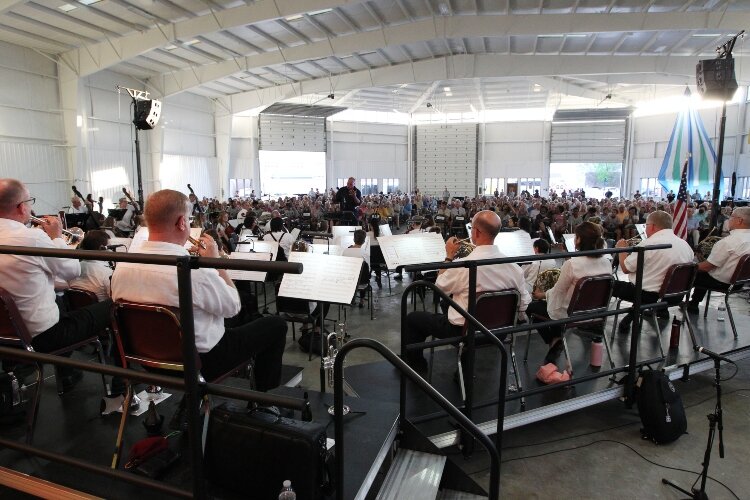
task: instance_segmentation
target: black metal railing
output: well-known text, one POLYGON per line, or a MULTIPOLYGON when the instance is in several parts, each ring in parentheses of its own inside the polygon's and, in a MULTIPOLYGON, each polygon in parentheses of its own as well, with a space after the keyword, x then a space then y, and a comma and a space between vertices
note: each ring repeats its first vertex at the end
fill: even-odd
POLYGON ((196 364, 191 271, 203 267, 211 268, 298 274, 302 273, 303 267, 301 263, 251 261, 189 256, 176 256, 96 251, 88 251, 8 246, 0 246, 0 254, 122 262, 176 266, 178 281, 180 320, 183 342, 184 375, 182 379, 132 370, 73 360, 67 358, 0 346, 0 355, 38 363, 47 363, 75 368, 184 390, 187 399, 188 417, 188 433, 192 472, 192 491, 182 490, 154 481, 92 464, 63 455, 5 439, 0 439, 0 445, 13 449, 156 490, 179 496, 192 496, 196 498, 206 498, 207 494, 203 471, 203 457, 199 419, 199 401, 203 394, 214 394, 262 404, 269 404, 301 410, 308 404, 305 400, 271 395, 254 391, 237 389, 200 382, 196 364))

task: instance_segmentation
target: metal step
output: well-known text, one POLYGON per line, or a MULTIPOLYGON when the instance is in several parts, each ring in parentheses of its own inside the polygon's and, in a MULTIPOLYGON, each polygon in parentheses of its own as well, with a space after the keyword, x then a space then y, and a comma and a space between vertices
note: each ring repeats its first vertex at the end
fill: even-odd
POLYGON ((377 496, 377 500, 435 500, 446 460, 446 457, 402 448, 397 453, 377 496))
POLYGON ((470 493, 452 490, 444 489, 439 491, 438 495, 435 500, 483 500, 487 497, 477 495, 470 493))

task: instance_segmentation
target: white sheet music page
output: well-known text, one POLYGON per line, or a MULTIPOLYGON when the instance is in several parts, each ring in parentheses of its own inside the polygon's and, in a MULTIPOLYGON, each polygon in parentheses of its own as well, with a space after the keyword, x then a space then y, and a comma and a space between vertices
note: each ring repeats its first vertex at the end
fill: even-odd
POLYGON ((526 231, 519 230, 510 232, 501 232, 497 234, 494 243, 506 257, 514 257, 534 255, 533 246, 533 242, 530 236, 526 231))
POLYGON ((576 251, 575 246, 575 234, 563 234, 564 241, 566 248, 568 252, 574 252, 576 251))
POLYGON ((355 230, 360 228, 353 226, 334 226, 332 229, 333 241, 330 243, 346 248, 350 246, 354 243, 354 238, 353 234, 355 230))
POLYGON ((379 227, 380 235, 383 236, 392 236, 392 232, 390 226, 387 224, 381 224, 379 227))
POLYGON ((445 249, 445 244, 441 235, 437 233, 415 233, 390 236, 384 236, 377 239, 382 251, 388 269, 392 270, 399 266, 415 264, 423 264, 444 261, 446 256, 445 249))
POLYGON ((298 238, 301 232, 302 231, 298 228, 295 228, 291 231, 292 241, 296 241, 298 238))
MULTIPOLYGON (((229 276, 232 280, 238 280, 264 282, 267 272, 235 270, 228 269, 227 272, 229 276)), ((256 251, 247 253, 233 252, 229 257, 234 260, 253 260, 269 262, 273 260, 273 255, 269 252, 260 252, 256 251)))
POLYGON ((298 275, 294 274, 284 274, 279 291, 279 296, 343 304, 349 304, 354 296, 363 260, 362 258, 315 254, 314 253, 290 252, 289 262, 303 263, 303 273, 298 275))
POLYGON ((253 253, 250 251, 254 250, 257 253, 269 253, 273 256, 271 260, 275 260, 278 252, 278 243, 271 241, 259 241, 253 240, 253 243, 246 243, 237 245, 237 249, 235 253, 237 252, 242 253, 253 253))

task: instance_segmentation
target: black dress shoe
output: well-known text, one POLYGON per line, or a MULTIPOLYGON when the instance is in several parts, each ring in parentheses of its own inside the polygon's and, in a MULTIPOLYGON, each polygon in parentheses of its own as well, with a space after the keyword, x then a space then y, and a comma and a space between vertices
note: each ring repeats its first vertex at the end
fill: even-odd
POLYGON ((618 333, 622 335, 627 335, 630 331, 631 326, 633 321, 629 318, 627 318, 622 320, 618 326, 618 333))

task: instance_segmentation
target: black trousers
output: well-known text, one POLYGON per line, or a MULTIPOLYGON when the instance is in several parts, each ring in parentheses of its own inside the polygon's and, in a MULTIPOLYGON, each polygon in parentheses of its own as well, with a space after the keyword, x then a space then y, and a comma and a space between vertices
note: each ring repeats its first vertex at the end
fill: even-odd
MULTIPOLYGON (((538 315, 546 320, 550 319, 547 309, 547 304, 546 300, 533 300, 528 306, 526 312, 530 319, 534 315, 538 315)), ((562 326, 553 326, 551 327, 541 327, 536 329, 547 345, 550 344, 553 340, 562 336, 562 326)))
POLYGON ((256 386, 259 391, 266 391, 280 385, 282 358, 286 341, 287 323, 281 318, 274 315, 257 319, 249 323, 239 326, 227 328, 222 338, 209 352, 200 354, 201 364, 201 374, 209 381, 216 378, 237 366, 251 356, 255 356, 255 366, 256 386))
POLYGON ((696 276, 693 292, 690 302, 690 306, 698 306, 707 293, 707 288, 724 290, 728 290, 729 284, 715 279, 707 272, 703 271, 699 271, 696 276))
MULTIPOLYGON (((630 282, 615 280, 613 290, 613 297, 615 297, 631 303, 635 302, 636 289, 635 285, 630 282)), ((647 304, 657 302, 659 296, 657 292, 643 290, 641 294, 641 300, 642 304, 647 304)), ((622 320, 625 321, 632 321, 633 317, 632 313, 627 313, 622 320)), ((672 302, 677 303, 677 300, 672 302)))
MULTIPOLYGON (((406 340, 407 344, 424 342, 430 336, 437 338, 446 338, 460 336, 463 327, 459 325, 454 325, 449 322, 446 314, 437 314, 429 312, 418 311, 407 314, 407 325, 406 340)), ((427 367, 427 363, 421 351, 412 351, 407 353, 407 357, 406 361, 413 369, 424 371, 427 367)))

